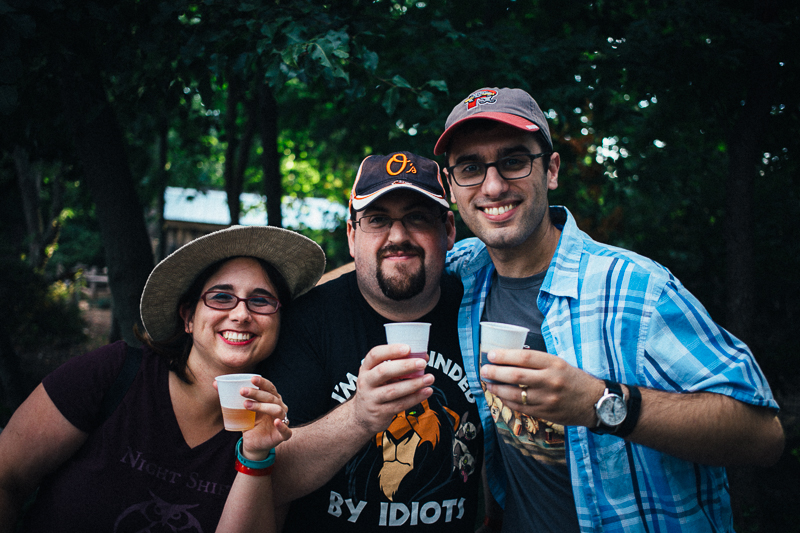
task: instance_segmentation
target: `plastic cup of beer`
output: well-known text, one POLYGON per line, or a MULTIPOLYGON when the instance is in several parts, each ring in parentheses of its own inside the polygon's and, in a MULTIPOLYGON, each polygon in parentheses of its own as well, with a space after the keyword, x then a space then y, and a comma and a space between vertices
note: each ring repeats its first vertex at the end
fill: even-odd
POLYGON ((256 412, 245 409, 244 403, 247 398, 240 395, 241 388, 255 388, 250 379, 258 374, 242 373, 237 374, 222 375, 216 377, 217 387, 223 416, 224 428, 229 431, 244 431, 254 428, 256 412))
MULTIPOLYGON (((487 356, 488 352, 494 349, 522 349, 525 345, 525 343, 529 329, 519 326, 508 324, 493 322, 481 322, 480 345, 480 363, 481 367, 487 364, 491 364, 488 360, 487 356)), ((487 383, 497 383, 497 381, 480 378, 487 383)))
MULTIPOLYGON (((403 323, 389 323, 385 324, 387 344, 405 344, 409 345, 411 351, 407 357, 413 357, 428 360, 428 343, 430 328, 430 323, 414 322, 407 322, 403 323)), ((424 373, 424 369, 403 376, 398 379, 408 379, 416 377, 421 377, 424 373)))

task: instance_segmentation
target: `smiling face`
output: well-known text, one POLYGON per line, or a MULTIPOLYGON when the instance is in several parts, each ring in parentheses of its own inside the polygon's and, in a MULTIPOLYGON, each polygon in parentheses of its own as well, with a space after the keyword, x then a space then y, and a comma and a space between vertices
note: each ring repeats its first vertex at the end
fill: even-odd
MULTIPOLYGON (((460 214, 467 225, 489 248, 490 253, 495 252, 528 250, 538 247, 552 227, 548 214, 548 191, 557 189, 560 160, 558 153, 552 153, 546 172, 540 159, 534 160, 531 174, 525 178, 509 181, 502 178, 495 167, 488 168, 484 182, 480 186, 462 187, 453 182, 446 170, 451 190, 451 198, 458 206, 460 214)), ((505 157, 521 154, 538 154, 544 150, 535 135, 500 123, 487 123, 488 129, 457 131, 453 136, 448 153, 448 166, 469 162, 491 163, 505 157)))
MULTIPOLYGON (((185 330, 193 337, 193 345, 187 365, 192 372, 207 371, 215 375, 249 371, 272 353, 277 341, 280 323, 280 311, 270 315, 252 313, 243 302, 239 302, 234 309, 220 310, 209 308, 199 299, 192 314, 187 308, 181 312, 185 325, 185 330)), ((228 292, 242 298, 257 296, 269 296, 277 298, 277 290, 257 259, 240 257, 225 262, 204 284, 202 293, 212 290, 228 292)))
MULTIPOLYGON (((347 229, 350 252, 354 259, 357 278, 360 290, 370 304, 387 317, 386 309, 397 306, 398 301, 405 302, 410 309, 419 303, 435 305, 438 298, 439 284, 443 270, 446 251, 452 247, 455 239, 454 218, 449 211, 444 223, 437 221, 434 227, 427 231, 410 232, 397 220, 385 233, 366 233, 349 221, 347 229)), ((441 208, 420 194, 407 190, 398 190, 387 193, 375 200, 365 209, 356 214, 358 220, 366 216, 379 215, 397 219, 414 212, 438 214, 441 208)))

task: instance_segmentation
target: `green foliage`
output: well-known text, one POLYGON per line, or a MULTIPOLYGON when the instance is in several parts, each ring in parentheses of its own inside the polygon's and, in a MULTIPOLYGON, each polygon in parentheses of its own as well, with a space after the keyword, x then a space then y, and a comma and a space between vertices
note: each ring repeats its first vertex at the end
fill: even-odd
POLYGON ((84 324, 78 309, 79 288, 76 283, 59 282, 49 285, 44 277, 31 271, 29 267, 20 261, 2 260, 3 281, 0 285, 0 295, 5 303, 1 316, 16 348, 21 352, 29 352, 50 347, 60 348, 73 345, 83 341, 85 337, 83 332, 84 324))
POLYGON ((78 268, 88 266, 105 267, 106 262, 100 234, 100 229, 94 211, 94 207, 85 189, 80 186, 80 182, 66 183, 65 202, 68 207, 63 210, 60 216, 61 229, 57 238, 52 247, 52 253, 47 264, 46 275, 48 280, 65 279, 69 280, 73 278, 78 268))

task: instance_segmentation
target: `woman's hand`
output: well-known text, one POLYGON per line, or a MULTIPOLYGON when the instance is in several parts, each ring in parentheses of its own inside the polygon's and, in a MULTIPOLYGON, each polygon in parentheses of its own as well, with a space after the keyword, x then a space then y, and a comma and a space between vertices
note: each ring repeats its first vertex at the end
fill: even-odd
POLYGON ((242 395, 249 399, 245 401, 245 408, 256 413, 256 423, 254 428, 243 433, 243 448, 242 452, 247 459, 258 461, 266 459, 271 449, 291 437, 292 432, 288 425, 288 409, 274 385, 268 380, 259 376, 252 378, 251 382, 258 389, 248 388, 242 388, 242 395))

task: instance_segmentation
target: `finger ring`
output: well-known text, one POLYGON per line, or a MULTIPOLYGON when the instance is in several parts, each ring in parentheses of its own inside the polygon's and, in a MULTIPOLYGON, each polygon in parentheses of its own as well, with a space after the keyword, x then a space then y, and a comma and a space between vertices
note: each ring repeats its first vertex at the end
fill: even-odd
POLYGON ((285 416, 282 421, 284 424, 288 426, 289 425, 289 421, 288 416, 285 416))
POLYGON ((522 403, 523 405, 527 405, 527 389, 522 389, 521 394, 522 403))

